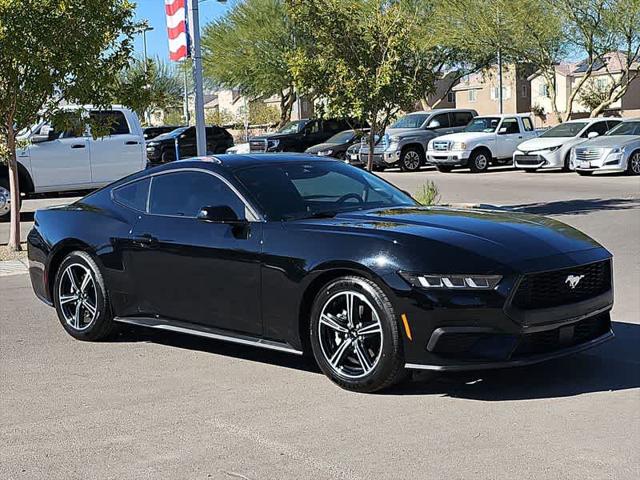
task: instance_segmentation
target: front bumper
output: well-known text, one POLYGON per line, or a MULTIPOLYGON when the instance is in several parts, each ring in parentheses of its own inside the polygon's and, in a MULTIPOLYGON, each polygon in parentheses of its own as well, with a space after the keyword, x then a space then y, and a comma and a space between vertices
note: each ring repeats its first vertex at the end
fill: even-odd
POLYGON ((610 155, 602 159, 587 161, 578 161, 574 160, 575 170, 580 171, 589 171, 596 172, 594 171, 609 172, 623 172, 627 170, 625 158, 621 153, 617 155, 610 155))
POLYGON ((467 163, 471 152, 464 150, 449 150, 447 151, 427 150, 427 162, 435 165, 452 166, 465 166, 467 163))
MULTIPOLYGON (((389 167, 395 165, 400 161, 401 151, 394 143, 390 147, 384 150, 380 148, 375 148, 374 151, 373 161, 375 166, 384 167, 389 167)), ((369 149, 366 147, 362 147, 358 155, 359 155, 361 164, 366 165, 369 157, 369 149)))
POLYGON ((564 161, 559 150, 552 151, 546 150, 540 150, 542 151, 526 152, 516 151, 513 156, 514 166, 519 169, 552 169, 564 167, 564 161))

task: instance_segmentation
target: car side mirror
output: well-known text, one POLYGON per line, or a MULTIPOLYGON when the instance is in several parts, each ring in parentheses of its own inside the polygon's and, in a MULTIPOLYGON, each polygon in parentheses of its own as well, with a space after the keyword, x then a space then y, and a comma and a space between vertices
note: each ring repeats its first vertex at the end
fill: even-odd
POLYGON ((506 134, 507 132, 507 128, 505 127, 503 127, 499 129, 498 133, 502 135, 502 134, 506 134))
POLYGON ((430 122, 429 123, 427 127, 429 129, 435 129, 440 127, 441 125, 439 121, 434 119, 430 122))
POLYGON ((226 205, 219 206, 203 206, 197 216, 197 219, 205 222, 229 224, 237 225, 247 223, 246 220, 240 220, 232 208, 226 205))
POLYGON ((599 133, 594 131, 592 132, 590 132, 587 136, 588 139, 594 138, 599 136, 599 133))

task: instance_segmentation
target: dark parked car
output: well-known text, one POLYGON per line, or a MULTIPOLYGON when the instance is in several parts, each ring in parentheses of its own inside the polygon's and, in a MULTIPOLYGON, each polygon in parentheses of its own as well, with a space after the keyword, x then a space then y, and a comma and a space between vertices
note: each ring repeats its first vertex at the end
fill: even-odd
POLYGON ((363 136, 367 135, 369 129, 361 129, 357 130, 349 129, 341 132, 329 138, 326 142, 315 145, 307 149, 305 153, 314 154, 320 156, 327 156, 343 160, 346 158, 347 149, 357 143, 359 144, 363 136))
MULTIPOLYGON (((170 162, 176 160, 176 139, 178 143, 179 158, 187 158, 197 155, 196 136, 196 131, 194 126, 177 128, 170 132, 162 134, 147 142, 146 147, 148 161, 151 166, 170 162)), ((232 136, 226 129, 216 126, 206 126, 207 148, 207 155, 222 153, 235 144, 232 136)))
POLYGON ((35 212, 35 225, 28 237, 30 276, 36 296, 55 307, 61 324, 70 335, 83 341, 107 338, 121 322, 298 354, 311 351, 322 371, 344 389, 369 392, 385 388, 404 376, 405 369, 451 371, 525 365, 588 349, 612 337, 609 314, 613 303, 611 254, 590 237, 556 220, 504 211, 419 206, 411 197, 374 175, 340 161, 308 155, 230 155, 172 163, 131 175, 70 205, 35 212))
POLYGON ((162 134, 168 133, 178 128, 183 128, 184 126, 175 125, 177 126, 166 126, 148 127, 143 129, 143 135, 146 142, 162 134))
POLYGON ((350 129, 361 129, 369 126, 355 119, 307 119, 289 122, 276 133, 254 137, 249 140, 250 148, 250 152, 303 152, 307 149, 315 145, 325 142, 334 135, 342 131, 350 129))

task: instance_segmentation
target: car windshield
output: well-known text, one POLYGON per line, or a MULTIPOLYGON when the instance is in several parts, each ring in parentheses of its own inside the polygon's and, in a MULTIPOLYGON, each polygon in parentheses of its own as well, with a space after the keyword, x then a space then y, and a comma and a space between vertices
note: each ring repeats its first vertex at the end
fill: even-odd
POLYGON ((333 144, 342 144, 347 143, 353 140, 355 133, 353 130, 347 130, 336 134, 328 139, 326 143, 333 144))
POLYGON ((285 134, 287 134, 298 133, 306 123, 306 121, 291 121, 278 130, 278 133, 285 134))
POLYGON ((549 138, 569 137, 573 137, 577 136, 584 127, 588 125, 588 122, 569 122, 560 124, 546 131, 540 135, 540 137, 549 138))
POLYGON ((640 135, 640 121, 630 121, 626 122, 622 122, 608 132, 607 131, 606 135, 622 135, 629 136, 640 135))
POLYGON ((428 114, 409 114, 401 118, 389 127, 392 128, 419 128, 422 126, 429 116, 428 114))
POLYGON ((343 212, 400 206, 412 206, 417 204, 411 197, 372 174, 337 161, 315 161, 311 163, 297 163, 270 164, 246 168, 235 173, 237 177, 260 207, 269 221, 284 221, 318 217, 330 217, 343 212))
POLYGON ((491 133, 495 131, 500 121, 500 117, 476 117, 465 127, 464 132, 476 132, 491 133))

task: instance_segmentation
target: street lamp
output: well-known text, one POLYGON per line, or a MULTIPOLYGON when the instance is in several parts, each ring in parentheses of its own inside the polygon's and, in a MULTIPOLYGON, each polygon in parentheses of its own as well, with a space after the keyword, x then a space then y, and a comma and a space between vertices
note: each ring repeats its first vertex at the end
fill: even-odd
MULTIPOLYGON (((146 33, 154 30, 154 27, 150 26, 146 20, 141 24, 138 32, 142 34, 143 40, 143 55, 144 67, 145 78, 146 76, 148 68, 147 45, 146 37, 146 33)), ((149 113, 146 109, 144 112, 144 118, 147 125, 150 123, 149 113)))

